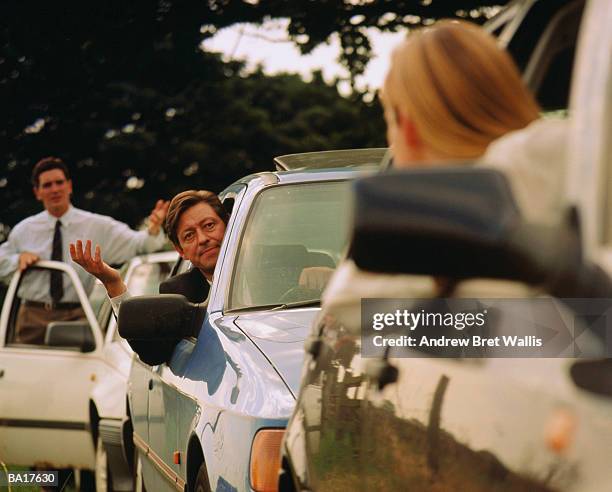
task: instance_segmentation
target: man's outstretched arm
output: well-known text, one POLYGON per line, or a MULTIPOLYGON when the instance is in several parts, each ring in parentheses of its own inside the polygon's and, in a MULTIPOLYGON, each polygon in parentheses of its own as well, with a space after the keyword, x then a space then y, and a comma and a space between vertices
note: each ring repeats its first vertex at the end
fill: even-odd
POLYGON ((37 254, 26 251, 20 250, 16 243, 15 237, 15 230, 13 230, 6 241, 0 245, 0 279, 6 279, 7 282, 16 270, 23 271, 40 259, 37 254))
POLYGON ((84 248, 81 240, 77 240, 76 244, 70 242, 70 254, 73 261, 79 265, 86 271, 101 281, 111 299, 127 292, 127 287, 121 278, 119 271, 111 267, 101 259, 100 245, 96 245, 94 256, 91 252, 92 246, 91 240, 87 240, 84 248))

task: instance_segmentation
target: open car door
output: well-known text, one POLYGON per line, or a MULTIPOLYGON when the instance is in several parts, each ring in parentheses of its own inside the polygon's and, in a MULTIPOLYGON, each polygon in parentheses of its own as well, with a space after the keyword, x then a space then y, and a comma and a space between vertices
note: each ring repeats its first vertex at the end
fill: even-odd
POLYGON ((24 272, 15 273, 8 288, 0 319, 0 417, 0 459, 8 464, 29 466, 37 464, 59 468, 93 469, 95 452, 90 427, 89 394, 103 366, 101 358, 103 338, 95 316, 82 285, 72 267, 62 262, 42 261, 24 272), (45 325, 45 340, 43 344, 19 343, 17 320, 24 301, 21 296, 23 280, 30 275, 48 276, 51 270, 58 270, 63 274, 64 287, 71 283, 77 293, 82 310, 82 318, 71 321, 55 321, 45 325))

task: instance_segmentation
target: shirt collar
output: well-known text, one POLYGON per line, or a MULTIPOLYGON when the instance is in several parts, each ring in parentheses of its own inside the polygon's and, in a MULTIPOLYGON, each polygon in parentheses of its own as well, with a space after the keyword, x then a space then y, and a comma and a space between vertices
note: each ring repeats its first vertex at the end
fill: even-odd
POLYGON ((45 211, 48 222, 51 227, 54 228, 57 220, 60 220, 63 226, 69 225, 74 218, 75 214, 75 208, 70 204, 67 211, 59 218, 52 215, 46 210, 45 211))

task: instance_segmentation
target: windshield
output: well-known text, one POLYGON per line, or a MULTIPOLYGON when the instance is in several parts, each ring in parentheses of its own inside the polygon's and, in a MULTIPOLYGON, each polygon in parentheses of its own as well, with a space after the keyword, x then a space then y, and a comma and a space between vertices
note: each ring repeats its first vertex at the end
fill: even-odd
POLYGON ((347 246, 350 203, 350 182, 323 182, 280 186, 265 190, 257 197, 244 232, 233 275, 229 309, 242 309, 252 307, 296 303, 319 299, 325 282, 317 282, 300 286, 300 276, 307 269, 318 274, 318 278, 328 279, 347 246))

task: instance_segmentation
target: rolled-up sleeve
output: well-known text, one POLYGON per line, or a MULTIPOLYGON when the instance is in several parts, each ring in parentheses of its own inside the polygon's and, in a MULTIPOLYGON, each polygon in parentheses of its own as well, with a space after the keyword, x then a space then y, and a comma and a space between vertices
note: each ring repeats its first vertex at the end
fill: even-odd
POLYGON ((130 292, 126 290, 125 292, 115 297, 109 297, 109 298, 113 312, 116 318, 118 318, 120 305, 123 301, 132 297, 130 292))

